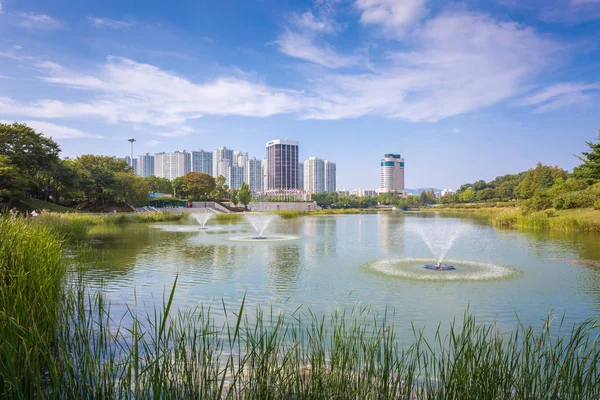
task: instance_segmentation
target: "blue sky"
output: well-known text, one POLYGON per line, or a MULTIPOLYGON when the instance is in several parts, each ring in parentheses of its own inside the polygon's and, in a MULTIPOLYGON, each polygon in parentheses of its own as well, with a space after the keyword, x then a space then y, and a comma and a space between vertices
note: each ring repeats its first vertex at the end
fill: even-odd
POLYGON ((0 0, 0 121, 23 121, 58 141, 66 157, 89 153, 124 156, 128 153, 127 137, 136 137, 136 153, 229 147, 263 159, 266 142, 277 137, 299 140, 301 158, 316 156, 337 162, 338 188, 377 188, 379 181, 379 162, 384 153, 401 153, 406 161, 406 187, 456 188, 461 184, 533 168, 538 161, 571 170, 579 161, 573 156, 586 149, 584 141, 595 140, 600 123, 600 0, 469 0, 461 2, 434 0, 279 0, 142 2, 51 0, 0 0))

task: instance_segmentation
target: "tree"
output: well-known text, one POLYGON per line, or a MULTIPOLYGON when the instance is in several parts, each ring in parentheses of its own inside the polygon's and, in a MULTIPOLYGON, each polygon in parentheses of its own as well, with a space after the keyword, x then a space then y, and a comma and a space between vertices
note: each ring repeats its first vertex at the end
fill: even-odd
POLYGON ((238 202, 239 204, 239 199, 238 194, 239 196, 239 192, 237 189, 233 189, 231 193, 231 201, 233 205, 237 207, 238 202))
POLYGON ((0 200, 7 203, 10 205, 14 199, 25 197, 27 192, 27 183, 15 167, 9 163, 9 157, 0 155, 0 200))
MULTIPOLYGON (((11 124, 0 124, 0 156, 4 156, 3 162, 3 168, 10 166, 10 173, 5 169, 5 180, 9 176, 18 176, 18 187, 12 186, 14 193, 7 195, 8 187, 2 186, 6 196, 12 199, 23 196, 36 194, 37 178, 48 174, 59 161, 58 155, 60 151, 58 144, 51 139, 46 137, 24 124, 15 123, 11 124)), ((11 178, 13 185, 16 181, 11 178)))
POLYGON ((239 202, 245 206, 247 206, 252 200, 252 192, 251 192, 248 184, 246 183, 242 183, 241 188, 239 192, 238 199, 239 197, 239 202))
POLYGON ((175 177, 171 182, 173 196, 177 198, 181 198, 184 197, 185 193, 185 183, 183 177, 175 177))
POLYGON ((115 175, 113 190, 113 194, 116 201, 122 202, 126 202, 132 205, 144 205, 148 203, 150 189, 150 185, 144 179, 139 177, 132 172, 117 172, 115 175))
POLYGON ((516 196, 521 199, 527 199, 532 197, 537 194, 541 193, 552 187, 557 178, 561 178, 566 179, 568 175, 566 171, 556 166, 546 166, 538 163, 535 169, 531 169, 526 172, 523 179, 514 190, 516 196))
POLYGON ((115 183, 115 174, 120 173, 130 173, 130 168, 126 161, 107 156, 83 155, 73 160, 71 165, 80 178, 80 187, 82 194, 89 202, 98 206, 104 206, 107 201, 115 201, 114 187, 115 183))
POLYGON ((590 150, 589 152, 582 152, 582 156, 576 156, 584 163, 574 168, 573 174, 575 178, 584 180, 589 184, 600 181, 600 130, 599 128, 598 133, 597 143, 589 142, 585 141, 590 150))
POLYGON ((183 177, 184 188, 184 192, 187 197, 192 200, 206 200, 212 191, 215 189, 216 185, 215 179, 210 175, 204 173, 194 172, 190 172, 183 177))
POLYGON ((470 187, 465 190, 461 192, 460 196, 460 200, 463 202, 470 202, 474 200, 475 198, 475 191, 470 187))
POLYGON ((150 186, 151 192, 156 193, 172 193, 173 188, 169 179, 165 178, 161 178, 154 176, 148 176, 143 178, 150 186))
POLYGON ((210 197, 214 198, 212 199, 218 200, 222 199, 226 196, 228 188, 228 185, 226 185, 226 180, 224 176, 220 175, 219 175, 216 180, 216 186, 214 190, 210 193, 210 197))

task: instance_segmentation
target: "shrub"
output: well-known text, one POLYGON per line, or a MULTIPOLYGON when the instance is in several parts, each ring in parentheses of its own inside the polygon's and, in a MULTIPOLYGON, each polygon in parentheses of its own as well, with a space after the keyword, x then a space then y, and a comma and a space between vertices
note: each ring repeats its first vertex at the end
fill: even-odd
POLYGON ((554 199, 553 204, 554 208, 559 209, 570 209, 577 208, 592 207, 594 203, 598 196, 595 192, 594 188, 589 188, 587 189, 573 192, 565 193, 559 196, 554 199))
POLYGON ((599 210, 600 210, 600 198, 598 198, 594 203, 593 205, 594 209, 599 210))

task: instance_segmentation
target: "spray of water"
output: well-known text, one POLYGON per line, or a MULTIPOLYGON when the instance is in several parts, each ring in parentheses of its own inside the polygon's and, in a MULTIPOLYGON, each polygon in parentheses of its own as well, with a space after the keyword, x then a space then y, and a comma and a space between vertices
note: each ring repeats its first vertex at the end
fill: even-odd
POLYGON ((208 212, 201 213, 197 213, 191 214, 191 217, 195 219, 201 226, 201 229, 206 229, 205 226, 208 221, 211 217, 213 213, 206 211, 208 212))
POLYGON ((276 217, 276 215, 270 214, 247 214, 245 216, 247 220, 252 226, 256 232, 259 238, 264 238, 263 235, 268 226, 276 217))
POLYGON ((438 263, 442 262, 451 248, 459 237, 471 231, 472 229, 471 225, 450 223, 441 219, 435 219, 433 220, 427 220, 411 225, 410 229, 420 236, 436 259, 438 263))

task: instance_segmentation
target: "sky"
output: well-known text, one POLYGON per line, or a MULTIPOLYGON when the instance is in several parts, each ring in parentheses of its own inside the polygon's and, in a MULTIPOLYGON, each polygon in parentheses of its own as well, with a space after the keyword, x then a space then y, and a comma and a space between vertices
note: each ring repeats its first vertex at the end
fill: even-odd
POLYGON ((378 188, 380 177, 380 160, 385 153, 400 153, 405 159, 406 187, 458 188, 461 184, 533 168, 538 161, 570 170, 580 162, 575 156, 586 150, 585 141, 596 140, 600 126, 600 0, 468 0, 459 2, 436 0, 296 0, 146 1, 0 0, 0 122, 24 122, 60 143, 63 156, 75 157, 82 154, 129 155, 129 137, 136 137, 135 154, 182 150, 211 150, 222 145, 264 159, 266 142, 276 138, 298 140, 301 160, 313 155, 337 162, 337 188, 378 188))

